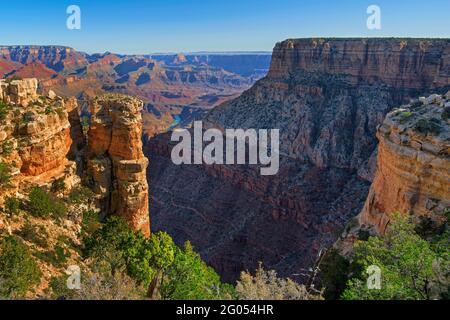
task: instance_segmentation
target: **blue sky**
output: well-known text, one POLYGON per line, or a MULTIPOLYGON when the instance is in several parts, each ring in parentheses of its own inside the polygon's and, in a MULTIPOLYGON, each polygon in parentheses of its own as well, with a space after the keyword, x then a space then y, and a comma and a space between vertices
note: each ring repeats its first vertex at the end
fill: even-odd
POLYGON ((0 13, 0 45, 22 44, 55 45, 66 45, 90 53, 99 52, 132 53, 136 54, 160 52, 227 51, 248 51, 271 50, 276 42, 289 38, 326 36, 333 37, 367 36, 372 37, 397 36, 404 37, 450 37, 450 0, 230 0, 88 0, 38 0, 24 0, 18 1, 0 0, 2 9, 0 13), (66 25, 66 8, 72 4, 80 6, 82 15, 82 30, 67 30, 66 25), (371 3, 381 7, 382 19, 382 30, 369 31, 366 26, 367 15, 366 10, 371 3))

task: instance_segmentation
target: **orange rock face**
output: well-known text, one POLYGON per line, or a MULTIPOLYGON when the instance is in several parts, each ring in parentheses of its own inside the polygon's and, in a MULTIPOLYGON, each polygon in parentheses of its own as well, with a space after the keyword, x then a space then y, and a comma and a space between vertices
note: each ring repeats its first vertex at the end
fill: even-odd
POLYGON ((114 94, 110 94, 95 99, 90 106, 91 114, 91 122, 88 134, 88 173, 95 185, 94 189, 101 196, 103 208, 107 213, 122 216, 134 229, 142 231, 146 236, 150 235, 150 228, 148 204, 148 186, 146 178, 146 170, 149 163, 142 150, 142 122, 141 113, 143 102, 135 98, 114 94))
POLYGON ((66 156, 69 152, 72 141, 70 135, 70 129, 66 128, 52 136, 50 139, 41 141, 41 142, 23 147, 19 153, 23 163, 21 169, 21 173, 27 176, 37 176, 51 170, 62 166, 65 164, 66 156))
POLYGON ((427 218, 439 223, 443 217, 442 213, 450 207, 450 123, 448 119, 450 100, 437 95, 426 99, 390 113, 376 135, 380 141, 378 149, 378 168, 364 208, 359 217, 360 226, 371 229, 378 234, 383 234, 386 230, 390 220, 390 214, 395 212, 412 215, 415 221, 419 223, 422 218, 427 218))
MULTIPOLYGON (((20 174, 24 177, 36 177, 58 169, 62 172, 67 162, 67 156, 72 143, 69 121, 65 101, 58 97, 49 98, 37 95, 37 79, 14 80, 10 83, 4 82, 0 85, 3 89, 2 100, 9 104, 11 111, 5 120, 5 125, 1 126, 3 134, 0 143, 6 143, 15 147, 4 160, 14 166, 13 173, 20 174)), ((70 103, 76 108, 76 100, 70 103)))

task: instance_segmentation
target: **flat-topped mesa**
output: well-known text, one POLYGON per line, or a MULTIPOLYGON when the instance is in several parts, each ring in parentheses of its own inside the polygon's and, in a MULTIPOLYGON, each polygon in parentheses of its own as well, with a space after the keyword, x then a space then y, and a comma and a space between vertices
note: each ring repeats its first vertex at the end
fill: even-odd
POLYGON ((7 163, 13 176, 19 178, 18 181, 29 180, 41 184, 66 175, 69 167, 75 168, 75 163, 66 159, 72 143, 68 111, 77 108, 77 103, 75 99, 65 100, 51 93, 47 96, 38 95, 37 90, 38 82, 35 78, 10 81, 0 80, 0 100, 6 113, 0 121, 0 161, 7 163))
POLYGON ((378 168, 364 208, 359 217, 359 225, 364 229, 368 229, 377 234, 384 234, 389 223, 391 213, 411 214, 417 224, 424 222, 436 226, 445 222, 444 212, 450 209, 450 92, 445 96, 433 95, 428 98, 423 98, 390 113, 378 131, 377 136, 379 140, 378 155, 378 168))
POLYGON ((276 78, 285 77, 297 71, 316 72, 322 72, 330 74, 345 75, 347 80, 354 85, 362 83, 383 83, 396 88, 404 88, 425 89, 431 87, 444 87, 450 85, 448 74, 450 73, 450 39, 397 39, 379 38, 347 39, 320 38, 316 39, 292 39, 277 43, 273 51, 272 62, 268 78, 276 78))
POLYGON ((85 67, 88 63, 85 54, 78 52, 70 47, 56 46, 0 46, 0 58, 22 64, 31 64, 38 61, 54 71, 61 72, 65 74, 70 74, 85 67))
POLYGON ((144 155, 142 149, 142 126, 141 111, 143 107, 143 102, 135 98, 117 94, 108 94, 94 99, 90 104, 91 121, 88 133, 88 144, 87 153, 88 157, 87 166, 88 175, 93 179, 95 192, 101 196, 103 209, 108 214, 122 216, 134 229, 142 231, 147 237, 150 233, 150 228, 148 204, 148 186, 146 178, 146 171, 148 164, 148 160, 144 155))

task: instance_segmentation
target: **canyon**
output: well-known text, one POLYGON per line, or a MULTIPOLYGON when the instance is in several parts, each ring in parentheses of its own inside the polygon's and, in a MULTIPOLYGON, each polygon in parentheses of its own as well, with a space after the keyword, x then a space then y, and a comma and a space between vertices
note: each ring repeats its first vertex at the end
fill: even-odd
MULTIPOLYGON (((40 82, 39 86, 44 90, 52 89, 56 94, 67 98, 73 96, 82 101, 87 101, 100 94, 115 92, 139 97, 145 104, 143 109, 144 127, 144 134, 149 137, 167 130, 174 125, 175 117, 183 118, 180 126, 185 125, 209 109, 237 96, 267 73, 270 61, 270 53, 237 53, 211 54, 207 53, 191 54, 127 55, 109 53, 95 54, 87 54, 64 46, 0 46, 0 77, 11 78, 38 78, 40 82)), ((81 103, 82 108, 87 103, 81 103)))
MULTIPOLYGON (((170 162, 170 154, 173 147, 169 134, 161 134, 145 143, 145 153, 151 160, 148 172, 151 200, 152 229, 168 231, 178 244, 190 239, 198 253, 229 281, 234 281, 243 269, 253 270, 260 260, 267 269, 274 269, 284 276, 289 276, 300 282, 306 280, 301 274, 315 263, 317 256, 337 239, 348 223, 361 213, 372 183, 381 185, 376 162, 391 161, 381 159, 387 152, 382 143, 378 153, 377 129, 388 113, 415 98, 435 93, 444 94, 450 89, 450 39, 370 39, 290 39, 275 45, 269 74, 239 97, 221 104, 203 117, 205 128, 280 129, 280 173, 273 177, 258 176, 259 166, 196 165, 176 166, 170 162)), ((384 210, 414 210, 413 207, 380 206, 384 210)), ((442 197, 448 200, 448 181, 443 181, 442 197)), ((396 186, 396 195, 403 187, 396 186)), ((366 218, 376 224, 377 219, 366 218)), ((425 181, 422 188, 429 189, 425 181)))
POLYGON ((84 183, 93 190, 95 204, 103 216, 118 215, 147 236, 159 230, 168 232, 179 246, 190 240, 195 250, 229 282, 234 282, 242 270, 254 270, 261 261, 266 269, 272 269, 299 282, 307 281, 308 271, 315 263, 318 256, 339 238, 350 247, 362 231, 382 235, 388 226, 391 213, 397 211, 438 228, 449 205, 449 139, 450 39, 373 39, 290 39, 276 44, 267 76, 263 67, 266 57, 257 56, 255 64, 247 63, 252 56, 239 55, 233 59, 226 55, 170 55, 124 56, 109 53, 89 55, 64 47, 0 47, 0 72, 9 79, 0 80, 0 99, 7 107, 0 125, 0 162, 8 165, 12 178, 9 186, 1 186, 1 203, 6 196, 23 193, 23 188, 36 184, 48 186, 61 178, 69 190, 84 183), (171 131, 180 127, 189 128, 192 120, 202 119, 205 130, 216 129, 223 133, 227 128, 264 130, 277 129, 280 134, 280 162, 278 175, 261 176, 261 164, 226 165, 212 164, 175 165, 170 156, 176 144, 171 141, 171 131), (22 76, 41 78, 16 80, 22 76))

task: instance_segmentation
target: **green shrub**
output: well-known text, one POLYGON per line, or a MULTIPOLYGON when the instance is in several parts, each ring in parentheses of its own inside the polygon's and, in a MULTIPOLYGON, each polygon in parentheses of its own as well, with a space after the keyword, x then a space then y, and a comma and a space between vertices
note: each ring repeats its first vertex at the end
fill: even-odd
POLYGON ((16 215, 19 211, 21 206, 21 202, 16 198, 12 197, 8 197, 5 201, 5 210, 7 214, 11 216, 16 215))
MULTIPOLYGON (((348 287, 344 292, 341 298, 349 300, 407 300, 432 299, 436 298, 434 291, 437 287, 432 285, 442 276, 437 274, 437 265, 448 266, 448 257, 450 253, 447 245, 444 254, 434 251, 430 243, 420 237, 415 231, 415 226, 405 218, 395 215, 386 234, 383 238, 375 237, 370 237, 368 241, 360 241, 356 243, 354 252, 355 262, 361 266, 361 272, 348 282, 348 287), (381 290, 369 289, 367 285, 367 276, 365 272, 371 266, 377 266, 381 271, 381 290)), ((448 286, 448 273, 447 275, 447 288, 448 286)))
POLYGON ((54 112, 52 108, 49 106, 48 105, 45 109, 44 113, 47 115, 48 115, 54 112))
POLYGON ((82 227, 81 231, 82 235, 90 235, 92 234, 101 227, 100 218, 98 213, 92 210, 88 210, 83 212, 83 218, 81 227, 82 227))
POLYGON ((30 122, 33 121, 34 117, 35 116, 33 112, 29 111, 27 111, 27 112, 23 114, 22 119, 22 123, 24 123, 25 124, 30 122))
POLYGON ((54 180, 52 183, 51 188, 51 192, 56 193, 63 192, 66 190, 66 186, 65 182, 63 178, 59 178, 61 179, 54 180))
POLYGON ((37 226, 32 224, 28 221, 26 221, 24 225, 17 233, 18 236, 27 241, 29 241, 41 247, 46 248, 48 245, 48 234, 46 230, 43 226, 37 226))
POLYGON ((0 288, 0 296, 7 298, 21 298, 36 285, 40 282, 41 272, 38 266, 34 260, 27 246, 18 238, 14 236, 7 236, 0 241, 0 278, 2 281, 0 288))
POLYGON ((71 191, 68 197, 70 203, 77 204, 89 203, 95 195, 93 191, 87 187, 81 186, 76 188, 71 191))
POLYGON ((421 119, 416 123, 415 128, 417 131, 423 134, 429 134, 438 135, 441 131, 441 127, 439 123, 440 121, 437 119, 432 118, 434 119, 421 119))
POLYGON ((3 186, 7 185, 10 181, 11 177, 11 170, 9 165, 5 163, 1 162, 0 163, 0 188, 3 186))
POLYGON ((96 262, 94 272, 108 270, 112 274, 125 268, 126 272, 140 285, 148 288, 148 295, 153 298, 159 296, 164 299, 212 299, 231 298, 234 293, 234 287, 220 283, 220 278, 215 271, 204 263, 198 254, 193 251, 191 246, 187 245, 183 250, 176 247, 170 236, 162 232, 154 234, 148 239, 139 232, 133 231, 122 218, 110 217, 102 227, 84 240, 84 256, 93 258, 96 262))
POLYGON ((125 264, 129 275, 142 284, 148 285, 156 274, 156 272, 149 263, 152 256, 151 250, 146 245, 146 239, 142 234, 133 231, 122 218, 116 217, 110 217, 100 230, 98 230, 84 240, 85 246, 85 256, 93 257, 101 261, 102 260, 110 264, 113 271, 125 264), (112 256, 110 255, 111 251, 116 253, 112 256))
POLYGON ((70 254, 62 247, 58 245, 56 245, 53 251, 37 252, 34 255, 38 258, 48 263, 50 263, 54 266, 58 268, 64 267, 70 254))
POLYGON ((400 122, 405 122, 413 116, 413 113, 408 111, 404 111, 399 114, 400 120, 400 122))
POLYGON ((82 128, 83 134, 86 136, 88 133, 90 126, 90 121, 89 116, 82 116, 80 120, 82 128))
POLYGON ((67 285, 67 282, 68 276, 63 274, 63 275, 56 277, 52 277, 49 284, 49 288, 51 291, 51 293, 48 293, 51 299, 70 299, 74 294, 74 290, 69 289, 67 285))
POLYGON ((1 145, 1 154, 6 157, 10 156, 13 150, 14 150, 14 146, 13 143, 9 140, 5 140, 1 145))
POLYGON ((194 252, 189 242, 186 242, 184 249, 176 248, 174 260, 173 264, 169 266, 165 272, 160 291, 161 298, 167 300, 200 300, 223 299, 233 299, 235 295, 234 289, 231 285, 223 284, 220 280, 220 276, 210 267, 205 264, 198 253, 194 252))
POLYGON ((443 112, 442 114, 442 118, 444 121, 448 121, 446 120, 450 119, 450 107, 445 107, 443 112))
POLYGON ((325 290, 324 297, 328 300, 338 300, 345 289, 348 281, 349 280, 348 275, 350 272, 350 262, 339 254, 336 249, 330 249, 325 255, 322 262, 320 266, 321 272, 320 277, 321 283, 325 290))
POLYGON ((29 210, 31 214, 37 217, 48 217, 61 218, 66 214, 67 210, 64 204, 58 199, 47 192, 43 189, 38 187, 34 187, 31 191, 29 195, 29 210))
POLYGON ((1 101, 0 102, 0 120, 5 120, 7 115, 8 115, 10 108, 10 106, 1 101))

